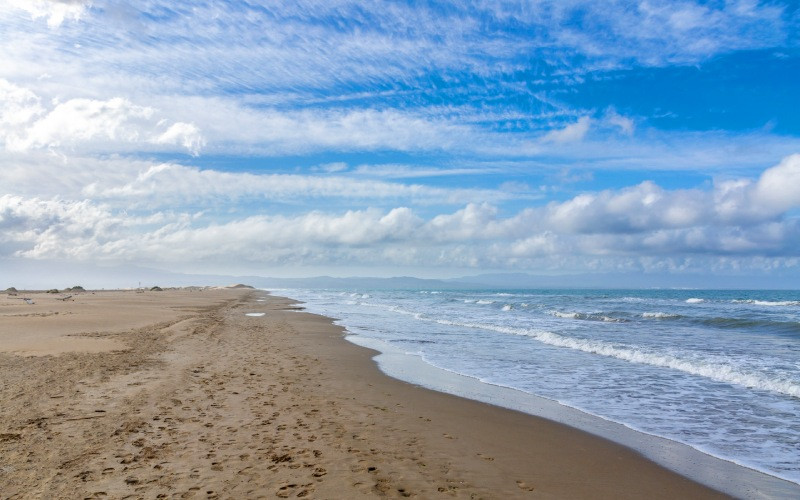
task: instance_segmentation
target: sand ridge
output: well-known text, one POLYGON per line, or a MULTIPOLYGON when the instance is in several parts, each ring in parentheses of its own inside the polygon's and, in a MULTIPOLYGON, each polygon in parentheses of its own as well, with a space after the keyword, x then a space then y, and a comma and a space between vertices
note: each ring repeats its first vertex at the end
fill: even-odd
POLYGON ((34 357, 0 353, 0 402, 0 496, 7 498, 300 498, 416 497, 421 498, 643 498, 715 498, 718 494, 658 467, 627 450, 576 431, 521 414, 421 389, 380 375, 371 359, 372 352, 342 341, 342 330, 325 318, 301 312, 292 301, 249 289, 209 292, 201 302, 187 305, 180 293, 165 292, 158 298, 165 311, 152 315, 153 323, 105 334, 126 347, 121 350, 34 357), (263 317, 245 316, 251 312, 265 312, 263 317))

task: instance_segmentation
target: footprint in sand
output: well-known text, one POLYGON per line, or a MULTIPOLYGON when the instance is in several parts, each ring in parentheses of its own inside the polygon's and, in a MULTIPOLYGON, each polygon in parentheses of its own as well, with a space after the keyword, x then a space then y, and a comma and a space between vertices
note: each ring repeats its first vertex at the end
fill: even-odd
POLYGON ((522 481, 518 480, 517 479, 516 483, 519 488, 525 491, 534 491, 535 488, 522 481))

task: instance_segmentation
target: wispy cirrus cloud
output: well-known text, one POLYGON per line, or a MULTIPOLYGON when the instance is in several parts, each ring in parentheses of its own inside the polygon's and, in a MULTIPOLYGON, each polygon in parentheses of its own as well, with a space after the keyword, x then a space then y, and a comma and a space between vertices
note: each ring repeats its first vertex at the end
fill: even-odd
POLYGON ((353 92, 352 86, 399 88, 406 82, 425 92, 420 84, 432 74, 442 74, 457 81, 464 75, 478 75, 498 84, 517 71, 530 71, 529 60, 540 60, 534 78, 550 79, 555 74, 585 74, 587 67, 622 67, 632 65, 693 64, 722 53, 780 46, 787 43, 792 26, 785 8, 775 4, 762 4, 745 0, 715 5, 691 2, 597 2, 573 1, 463 3, 458 2, 424 5, 396 2, 299 2, 279 7, 229 1, 224 6, 205 2, 175 3, 148 1, 123 9, 118 5, 91 5, 81 2, 23 2, 6 0, 10 12, 21 8, 75 11, 84 14, 81 21, 95 33, 91 40, 77 36, 79 32, 65 25, 59 35, 65 45, 79 43, 81 51, 63 49, 83 57, 82 72, 99 77, 101 66, 137 76, 149 75, 168 93, 236 88, 241 92, 303 88, 336 89, 340 92, 353 92), (129 50, 120 50, 119 40, 124 39, 129 50), (166 75, 159 69, 167 67, 174 71, 166 75), (146 36, 139 36, 146 25, 146 36))
POLYGON ((584 1, 560 2, 415 5, 400 3, 302 2, 278 8, 237 1, 221 6, 198 1, 179 5, 153 0, 123 8, 117 4, 38 2, 52 6, 81 7, 81 21, 63 24, 57 31, 34 23, 20 30, 17 1, 0 18, 9 33, 0 43, 7 80, 34 91, 44 99, 110 101, 119 97, 143 107, 170 108, 171 119, 185 123, 160 132, 149 143, 175 143, 197 152, 203 144, 213 153, 252 154, 299 154, 331 148, 338 150, 465 151, 487 155, 547 156, 556 152, 570 161, 570 151, 541 145, 590 139, 599 132, 632 137, 635 131, 649 131, 646 123, 634 128, 635 118, 616 111, 612 114, 596 109, 572 109, 558 100, 558 91, 593 68, 619 68, 641 65, 693 64, 729 51, 786 46, 791 23, 785 8, 742 1, 713 5, 690 2, 613 2, 602 5, 584 1), (457 112, 444 110, 441 101, 465 101, 457 112))
POLYGON ((174 164, 160 164, 151 166, 134 174, 125 183, 118 183, 118 178, 106 182, 97 181, 85 186, 82 191, 82 195, 95 199, 118 202, 131 205, 166 206, 171 204, 199 201, 249 199, 253 198, 285 203, 294 200, 343 199, 351 203, 385 203, 381 200, 401 200, 414 204, 456 204, 479 200, 503 201, 516 195, 492 189, 478 189, 447 187, 435 187, 418 184, 405 184, 332 175, 324 176, 315 175, 235 173, 206 170, 174 164))

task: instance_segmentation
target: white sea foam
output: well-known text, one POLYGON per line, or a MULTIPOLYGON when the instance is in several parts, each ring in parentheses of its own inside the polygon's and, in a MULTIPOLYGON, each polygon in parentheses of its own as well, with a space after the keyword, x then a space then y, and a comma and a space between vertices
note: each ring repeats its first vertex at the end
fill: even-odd
POLYGON ((624 297, 620 299, 622 302, 637 303, 646 302, 647 300, 643 298, 637 297, 624 297))
POLYGON ((572 312, 563 312, 554 310, 549 313, 556 317, 567 319, 575 319, 589 321, 616 322, 626 322, 626 320, 619 318, 615 318, 600 314, 596 314, 572 312))
POLYGON ((666 319, 675 318, 679 318, 680 316, 679 314, 675 314, 662 312, 646 312, 641 315, 644 318, 666 319))
POLYGON ((254 317, 260 317, 265 315, 266 313, 261 312, 259 313, 248 313, 244 314, 247 316, 254 317))
POLYGON ((511 311, 513 308, 513 306, 509 304, 507 304, 502 307, 503 312, 504 311, 511 311))
POLYGON ((546 344, 615 358, 630 362, 673 369, 721 382, 780 393, 790 396, 800 398, 800 384, 790 380, 772 379, 761 374, 741 371, 730 365, 703 361, 682 359, 674 355, 657 353, 635 346, 624 346, 614 345, 600 341, 566 337, 546 330, 524 329, 477 323, 462 323, 445 320, 435 320, 443 324, 488 330, 507 334, 527 336, 546 344))
POLYGON ((566 313, 568 312, 554 311, 550 311, 550 314, 557 317, 568 319, 577 319, 578 317, 578 313, 572 312, 566 313))
POLYGON ((705 299, 699 298, 690 298, 685 301, 685 302, 689 304, 694 304, 701 303, 705 302, 705 299))
POLYGON ((761 306, 775 307, 780 306, 800 306, 800 301, 774 301, 754 300, 732 300, 733 303, 745 304, 749 304, 761 306))
POLYGON ((492 304, 496 301, 491 300, 481 299, 476 302, 478 304, 485 305, 492 304))

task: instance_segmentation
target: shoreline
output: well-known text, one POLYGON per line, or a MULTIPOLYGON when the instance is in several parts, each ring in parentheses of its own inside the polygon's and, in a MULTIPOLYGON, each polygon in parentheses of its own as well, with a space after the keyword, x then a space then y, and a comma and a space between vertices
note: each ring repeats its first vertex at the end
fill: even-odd
POLYGON ((276 497, 358 498, 363 497, 522 498, 527 497, 576 498, 722 498, 726 496, 664 468, 626 447, 555 422, 511 410, 422 388, 382 374, 373 359, 376 352, 350 343, 332 319, 300 311, 296 301, 253 290, 221 290, 197 293, 165 292, 152 299, 123 293, 81 297, 81 303, 38 304, 32 314, 2 309, 4 326, 12 316, 16 329, 0 328, 3 339, 23 334, 71 314, 79 336, 119 342, 125 348, 98 352, 67 352, 33 357, 0 352, 0 373, 6 383, 0 391, 0 489, 7 498, 160 496, 165 498, 276 497))
MULTIPOLYGON (((719 455, 691 443, 640 429, 621 420, 604 417, 582 408, 494 382, 501 379, 467 364, 473 373, 483 373, 490 381, 471 375, 465 375, 427 360, 426 354, 439 355, 443 361, 447 355, 433 349, 417 348, 416 343, 428 342, 420 332, 429 331, 424 329, 408 329, 408 340, 397 332, 406 332, 403 322, 394 323, 394 317, 387 317, 385 323, 378 323, 367 311, 342 305, 345 311, 342 317, 349 321, 337 320, 337 324, 354 327, 346 339, 356 344, 376 350, 375 361, 381 371, 388 375, 409 383, 553 420, 621 444, 680 474, 713 488, 739 498, 795 498, 800 496, 800 485, 794 477, 784 478, 771 471, 736 459, 737 455, 719 455), (381 338, 393 339, 391 344, 381 338)), ((336 315, 336 300, 328 296, 320 302, 311 294, 300 292, 299 297, 309 296, 309 308, 323 314, 336 315)), ((368 301, 370 305, 392 309, 385 303, 386 298, 376 293, 377 299, 368 301)), ((422 308, 420 314, 426 321, 437 322, 430 309, 422 308)), ((594 396, 588 408, 602 409, 603 399, 594 396)), ((397 308, 406 315, 413 311, 404 302, 398 302, 397 308)), ((631 414, 640 420, 648 414, 645 406, 640 413, 631 414)), ((687 422, 683 429, 691 429, 696 422, 687 422)), ((784 466, 793 462, 790 454, 784 466)), ((291 295, 291 290, 282 290, 286 294, 291 295)), ((447 317, 446 325, 454 319, 447 317)), ((779 470, 794 472, 788 468, 779 470)), ((375 318, 384 318, 376 313, 375 318)))
POLYGON ((429 364, 417 356, 408 354, 383 342, 354 334, 345 336, 348 341, 376 352, 374 359, 379 370, 386 375, 413 385, 546 419, 608 440, 630 449, 648 459, 682 476, 721 492, 738 498, 789 498, 800 495, 800 485, 729 459, 718 457, 685 443, 642 431, 618 422, 598 416, 554 400, 528 393, 509 387, 492 384, 429 364))
MULTIPOLYGON (((362 366, 358 369, 369 371, 379 378, 382 383, 397 389, 402 388, 404 392, 416 392, 419 398, 424 390, 424 398, 428 400, 447 399, 442 404, 459 406, 458 411, 465 413, 479 412, 487 415, 487 421, 502 415, 502 420, 511 420, 517 425, 527 426, 532 423, 527 420, 534 420, 536 426, 553 427, 547 430, 551 432, 557 429, 559 433, 576 434, 575 438, 596 441, 591 445, 608 446, 618 453, 620 447, 624 453, 631 452, 635 461, 641 460, 657 468, 661 467, 628 446, 621 444, 606 437, 548 418, 490 402, 478 400, 433 387, 427 387, 417 381, 409 381, 386 372, 383 363, 378 358, 386 357, 386 352, 382 351, 374 346, 365 345, 353 340, 354 335, 350 334, 345 328, 335 324, 336 319, 325 316, 318 316, 313 313, 304 313, 315 316, 341 330, 341 335, 332 341, 344 344, 343 350, 357 349, 363 351, 357 355, 362 366)), ((702 491, 708 486, 666 468, 667 474, 675 474, 681 482, 685 481, 700 486, 701 496, 709 493, 712 497, 722 493, 713 489, 702 491)), ((632 497, 628 492, 615 491, 612 496, 617 498, 632 497)), ((301 301, 285 297, 279 297, 301 305, 301 301)), ((442 371, 438 368, 425 364, 433 370, 442 371)), ((686 492, 687 498, 695 496, 691 493, 686 492)), ((599 495, 596 490, 591 495, 599 495)), ((514 444, 515 447, 524 445, 514 444)), ((582 446, 589 446, 585 442, 582 446)))

